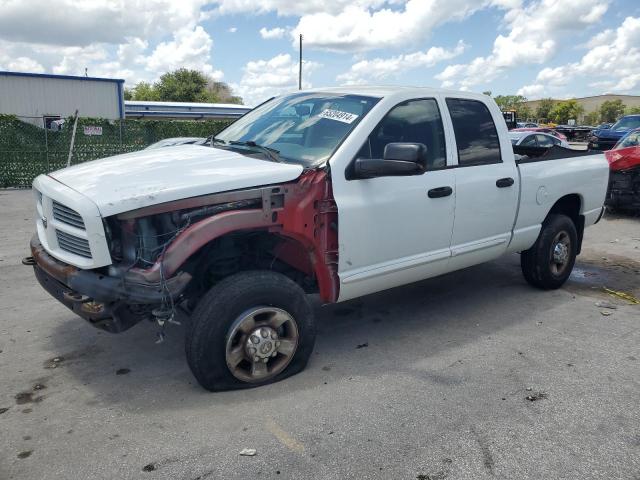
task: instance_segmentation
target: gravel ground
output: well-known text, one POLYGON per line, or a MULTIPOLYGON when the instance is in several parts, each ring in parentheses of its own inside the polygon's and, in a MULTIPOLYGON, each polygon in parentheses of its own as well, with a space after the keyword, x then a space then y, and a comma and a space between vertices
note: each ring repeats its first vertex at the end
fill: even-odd
POLYGON ((244 479, 248 478, 387 479, 640 479, 640 307, 605 293, 603 287, 640 296, 640 218, 609 217, 587 231, 583 251, 571 280, 559 291, 541 292, 524 284, 516 256, 346 303, 317 309, 319 332, 315 353, 305 372, 281 383, 252 390, 212 394, 201 390, 191 375, 184 360, 182 327, 172 326, 164 343, 155 345, 156 326, 144 323, 119 336, 95 330, 55 301, 37 285, 31 269, 20 264, 33 230, 31 192, 0 190, 0 293, 2 312, 0 327, 0 479, 244 479), (238 455, 243 448, 257 449, 254 457, 238 455), (599 301, 612 302, 617 308, 607 309, 596 306, 599 301))

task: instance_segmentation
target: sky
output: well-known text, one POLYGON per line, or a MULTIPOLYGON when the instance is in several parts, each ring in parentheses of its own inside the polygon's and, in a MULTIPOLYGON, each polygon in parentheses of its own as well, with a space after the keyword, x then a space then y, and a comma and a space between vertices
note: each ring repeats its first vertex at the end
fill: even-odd
POLYGON ((298 88, 298 34, 304 34, 303 87, 317 87, 341 85, 388 84, 440 87, 505 95, 517 93, 531 99, 547 97, 567 98, 608 93, 640 94, 640 0, 179 0, 0 0, 0 70, 77 75, 124 78, 128 88, 143 80, 153 82, 163 73, 181 67, 198 69, 217 80, 225 81, 251 106, 271 96, 298 88))

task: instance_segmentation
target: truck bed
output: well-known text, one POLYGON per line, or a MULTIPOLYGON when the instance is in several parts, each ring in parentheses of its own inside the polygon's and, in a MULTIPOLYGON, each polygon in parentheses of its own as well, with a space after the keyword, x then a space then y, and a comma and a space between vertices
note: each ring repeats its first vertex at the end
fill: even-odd
POLYGON ((566 195, 566 192, 573 192, 574 199, 580 201, 580 214, 584 217, 585 227, 596 222, 602 211, 602 206, 607 190, 609 166, 605 156, 599 152, 573 150, 556 146, 547 149, 536 147, 515 147, 514 151, 515 155, 530 154, 521 157, 515 156, 519 176, 520 196, 519 206, 513 229, 513 236, 508 250, 515 252, 529 248, 535 241, 550 207, 566 195))

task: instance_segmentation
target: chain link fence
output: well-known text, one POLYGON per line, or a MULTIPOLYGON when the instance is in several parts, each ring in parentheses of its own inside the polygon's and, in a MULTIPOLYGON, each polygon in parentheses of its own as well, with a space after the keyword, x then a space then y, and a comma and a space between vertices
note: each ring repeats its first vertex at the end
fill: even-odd
MULTIPOLYGON (((66 167, 71 145, 74 119, 57 120, 45 117, 20 117, 8 115, 0 115, 0 188, 13 187, 29 187, 36 176, 66 167)), ((71 155, 71 165, 114 155, 140 150, 162 139, 176 137, 206 137, 217 134, 231 122, 227 120, 184 121, 180 120, 135 120, 129 119, 112 121, 101 119, 79 118, 71 155)))

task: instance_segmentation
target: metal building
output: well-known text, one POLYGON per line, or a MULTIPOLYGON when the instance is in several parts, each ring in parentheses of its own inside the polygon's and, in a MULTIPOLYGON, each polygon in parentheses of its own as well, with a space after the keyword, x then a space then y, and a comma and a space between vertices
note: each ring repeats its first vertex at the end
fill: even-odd
POLYGON ((182 102, 135 101, 129 100, 125 102, 125 112, 126 118, 131 118, 138 119, 142 118, 165 119, 187 119, 191 120, 212 119, 235 119, 243 115, 252 108, 243 105, 231 104, 198 103, 182 102))
POLYGON ((113 120, 124 118, 124 80, 103 78, 61 75, 26 73, 0 71, 0 114, 11 114, 19 116, 22 120, 41 126, 49 127, 51 121, 72 116, 78 109, 79 116, 102 118, 113 120))

